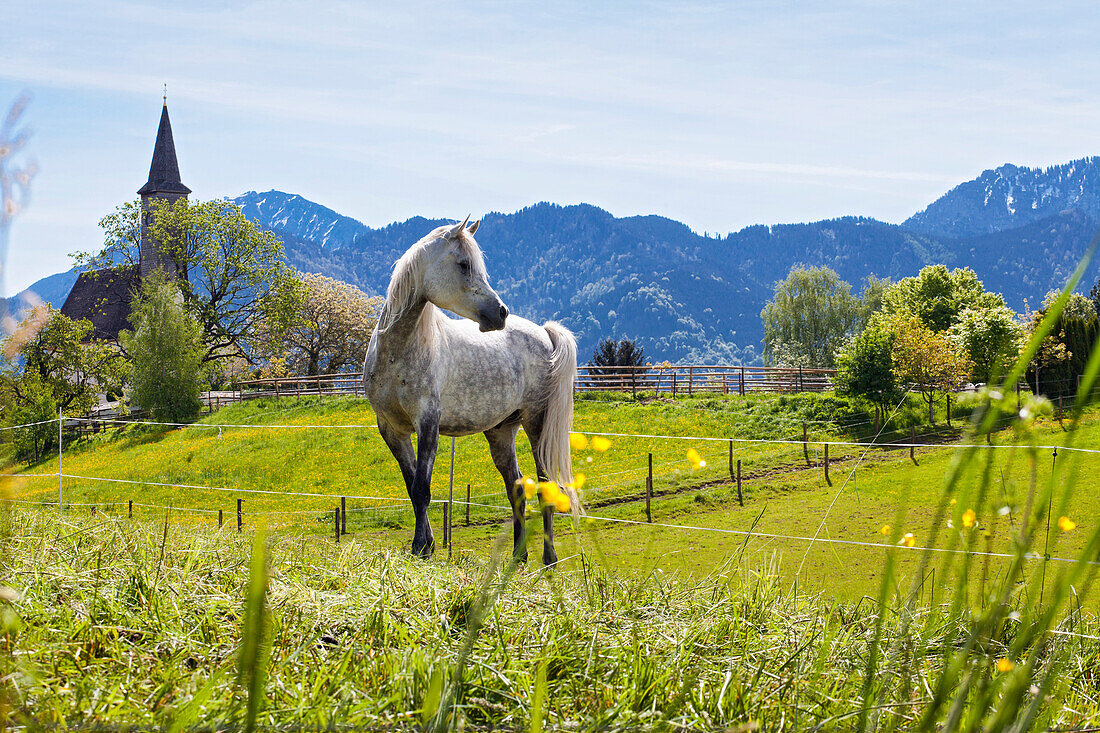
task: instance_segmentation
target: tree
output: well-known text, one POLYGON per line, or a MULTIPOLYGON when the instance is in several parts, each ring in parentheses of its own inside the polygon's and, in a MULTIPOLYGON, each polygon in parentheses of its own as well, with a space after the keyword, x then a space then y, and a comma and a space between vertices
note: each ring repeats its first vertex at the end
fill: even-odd
POLYGON ((320 373, 337 373, 350 367, 357 368, 361 366, 385 298, 368 295, 353 285, 318 274, 299 274, 304 296, 290 325, 274 333, 275 351, 283 351, 288 366, 293 372, 314 375, 320 373))
MULTIPOLYGON (((1093 301, 1074 292, 1070 297, 1048 335, 1044 338, 1030 364, 1025 379, 1037 393, 1052 395, 1072 394, 1076 389, 1077 376, 1083 373, 1088 358, 1100 338, 1100 324, 1093 301)), ((1028 313, 1020 344, 1028 342, 1060 295, 1060 291, 1051 291, 1046 296, 1039 311, 1028 313)))
MULTIPOLYGON (((70 414, 82 415, 98 402, 100 393, 111 395, 121 393, 127 366, 116 350, 107 345, 88 341, 93 327, 88 320, 73 321, 47 304, 34 309, 9 337, 2 342, 3 361, 0 367, 0 389, 6 410, 5 419, 10 426, 56 419, 59 409, 70 414)), ((15 446, 19 455, 38 457, 53 444, 56 434, 56 423, 44 426, 32 426, 15 431, 15 446)))
POLYGON ((149 410, 157 421, 182 422, 197 416, 202 407, 200 396, 200 374, 204 350, 201 327, 182 305, 179 288, 158 273, 145 278, 139 291, 134 295, 130 318, 135 330, 121 332, 120 339, 132 362, 132 382, 131 401, 136 407, 149 410))
POLYGON ((883 311, 888 314, 905 318, 915 316, 928 328, 936 332, 945 331, 955 322, 961 312, 968 308, 979 310, 1006 308, 1002 295, 986 291, 971 268, 961 268, 949 271, 943 264, 923 268, 916 276, 901 279, 882 294, 883 311))
POLYGON ((1006 307, 993 307, 982 309, 969 307, 960 312, 948 331, 952 339, 966 351, 974 365, 972 377, 975 381, 988 383, 1005 372, 1019 355, 1020 343, 1024 330, 1015 313, 1006 307))
MULTIPOLYGON (((285 261, 283 243, 271 232, 262 230, 244 216, 239 207, 225 201, 194 202, 180 199, 170 204, 161 200, 155 203, 150 231, 174 263, 184 306, 200 324, 204 346, 203 364, 240 355, 251 358, 258 324, 263 321, 271 328, 280 328, 289 323, 301 300, 301 287, 285 261)), ((99 223, 105 234, 105 246, 97 253, 79 253, 73 257, 81 266, 120 268, 137 265, 139 254, 141 206, 136 200, 119 206, 99 223)))
POLYGON ((884 326, 880 319, 873 319, 864 330, 854 337, 839 351, 836 361, 837 373, 835 379, 837 393, 859 395, 867 398, 884 408, 898 399, 900 395, 892 357, 894 337, 892 330, 884 326))
POLYGON ((600 341, 588 364, 593 367, 591 373, 618 379, 621 384, 635 388, 639 386, 646 371, 644 349, 638 346, 634 340, 625 338, 618 340, 607 338, 600 341), (637 367, 629 370, 608 367, 637 367))
POLYGON ((829 268, 805 268, 795 265, 784 280, 776 283, 774 295, 761 312, 764 328, 764 355, 767 362, 782 366, 790 366, 830 368, 834 365, 837 351, 858 324, 860 316, 860 301, 851 294, 851 286, 829 268))
POLYGON ((932 330, 914 316, 906 318, 894 318, 891 325, 894 332, 892 355, 896 377, 902 383, 910 383, 923 397, 928 404, 930 423, 934 422, 933 404, 936 392, 956 389, 966 383, 974 368, 974 364, 964 350, 945 333, 932 330))
POLYGON ((885 294, 895 284, 888 278, 880 278, 873 274, 864 277, 863 286, 860 296, 860 329, 869 323, 873 314, 883 311, 885 294))

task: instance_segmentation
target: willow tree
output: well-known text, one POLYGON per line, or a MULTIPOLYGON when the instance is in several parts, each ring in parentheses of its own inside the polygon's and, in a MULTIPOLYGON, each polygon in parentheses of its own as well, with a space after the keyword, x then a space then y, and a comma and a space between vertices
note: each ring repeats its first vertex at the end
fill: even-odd
POLYGON ((842 280, 835 271, 826 267, 805 268, 797 266, 792 268, 785 279, 776 283, 774 295, 761 312, 764 328, 764 354, 767 362, 776 366, 832 368, 838 351, 862 320, 861 300, 852 295, 850 284, 842 280))

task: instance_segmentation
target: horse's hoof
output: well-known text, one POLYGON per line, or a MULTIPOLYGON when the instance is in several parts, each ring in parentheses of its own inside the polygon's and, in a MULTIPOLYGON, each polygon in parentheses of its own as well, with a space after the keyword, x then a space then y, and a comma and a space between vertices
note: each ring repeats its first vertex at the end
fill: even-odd
POLYGON ((423 559, 427 559, 431 558, 434 552, 434 543, 430 542, 427 542, 418 546, 415 542, 412 547, 412 555, 417 558, 423 559))
POLYGON ((558 561, 558 559, 555 551, 551 550, 544 550, 543 557, 543 565, 546 567, 554 566, 558 561))

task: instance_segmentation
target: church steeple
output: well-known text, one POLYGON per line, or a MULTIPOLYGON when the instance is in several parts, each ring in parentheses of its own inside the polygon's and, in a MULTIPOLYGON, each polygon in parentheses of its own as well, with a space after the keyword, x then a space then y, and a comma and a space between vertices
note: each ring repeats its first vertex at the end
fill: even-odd
POLYGON ((147 183, 139 191, 142 211, 139 273, 143 278, 156 270, 163 271, 170 279, 178 275, 176 264, 168 253, 162 251, 160 243, 153 234, 152 227, 155 207, 159 201, 171 204, 181 198, 185 199, 191 190, 181 182, 170 120, 165 97, 147 183))
POLYGON ((165 98, 149 174, 148 181, 138 192, 142 196, 160 193, 179 194, 186 195, 192 191, 181 182, 170 120, 165 98))

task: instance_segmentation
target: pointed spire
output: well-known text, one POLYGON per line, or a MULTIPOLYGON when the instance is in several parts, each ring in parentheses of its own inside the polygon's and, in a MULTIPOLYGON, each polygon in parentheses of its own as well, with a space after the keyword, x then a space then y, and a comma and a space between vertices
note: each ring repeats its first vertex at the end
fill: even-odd
POLYGON ((187 194, 192 191, 181 182, 165 95, 165 98, 148 179, 145 185, 137 192, 141 195, 161 193, 187 194))

